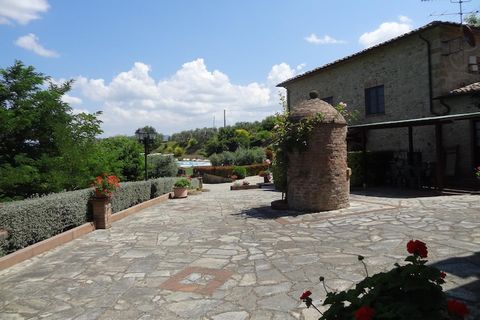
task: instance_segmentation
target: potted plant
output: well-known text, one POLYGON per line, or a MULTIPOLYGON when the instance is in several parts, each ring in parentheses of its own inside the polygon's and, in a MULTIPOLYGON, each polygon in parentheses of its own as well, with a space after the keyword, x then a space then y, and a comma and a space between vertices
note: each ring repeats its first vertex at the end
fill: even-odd
POLYGON ((111 198, 113 191, 120 187, 119 178, 114 175, 110 175, 103 173, 96 177, 91 185, 94 187, 94 196, 91 201, 92 205, 93 216, 95 227, 98 229, 106 229, 111 227, 111 217, 112 213, 111 204, 111 198))
POLYGON ((478 179, 476 180, 480 180, 480 166, 477 166, 474 170, 476 178, 478 179))
POLYGON ((264 178, 264 183, 270 183, 272 179, 272 174, 270 170, 264 170, 266 171, 262 171, 259 173, 259 177, 260 176, 264 178))
POLYGON ((240 179, 244 179, 246 177, 247 173, 247 171, 245 167, 239 166, 235 166, 232 171, 232 176, 236 176, 236 178, 240 179))
POLYGON ((107 198, 111 197, 114 190, 120 187, 119 181, 120 182, 119 178, 114 175, 109 175, 105 173, 102 173, 102 174, 96 177, 92 184, 92 185, 95 189, 95 195, 93 195, 97 198, 107 198))
POLYGON ((176 198, 186 198, 188 195, 188 189, 190 188, 191 184, 190 180, 186 178, 182 178, 178 180, 175 182, 173 190, 175 199, 176 198))
POLYGON ((410 254, 405 260, 408 264, 402 265, 395 263, 394 268, 389 271, 369 275, 363 256, 358 256, 358 260, 362 263, 367 277, 351 288, 344 291, 334 291, 327 285, 324 277, 319 278, 321 284, 326 292, 326 298, 322 303, 329 308, 322 311, 313 304, 312 292, 308 290, 303 293, 300 298, 308 308, 313 307, 321 316, 318 320, 343 319, 368 320, 385 319, 459 320, 465 318, 469 313, 469 309, 464 303, 454 299, 449 299, 441 286, 445 283, 446 273, 432 266, 427 265, 428 250, 426 244, 419 240, 410 240, 407 244, 407 250, 410 254))

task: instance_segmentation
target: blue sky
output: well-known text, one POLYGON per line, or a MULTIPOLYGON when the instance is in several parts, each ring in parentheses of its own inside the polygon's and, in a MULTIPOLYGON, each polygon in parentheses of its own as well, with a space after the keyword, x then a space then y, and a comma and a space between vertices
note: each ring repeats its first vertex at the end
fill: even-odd
MULTIPOLYGON (((311 0, 172 0, 168 1, 160 0, 0 0, 0 68, 9 67, 16 58, 57 80, 75 79, 74 90, 65 98, 76 112, 90 112, 102 110, 104 135, 131 134, 140 126, 151 125, 161 132, 172 134, 181 130, 212 125, 214 114, 219 125, 223 110, 227 108, 227 122, 259 120, 280 110, 275 84, 296 74, 304 72, 435 20, 458 21, 458 16, 431 17, 432 13, 456 12, 459 8, 448 0, 421 1, 417 0, 339 0, 335 1, 311 0)), ((465 4, 466 11, 480 10, 480 1, 475 0, 465 4)))

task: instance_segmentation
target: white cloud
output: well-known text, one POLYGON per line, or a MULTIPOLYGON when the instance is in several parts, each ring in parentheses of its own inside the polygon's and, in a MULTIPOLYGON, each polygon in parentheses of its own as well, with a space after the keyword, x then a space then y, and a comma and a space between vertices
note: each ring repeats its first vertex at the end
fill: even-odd
POLYGON ((14 21, 23 25, 27 24, 31 21, 40 18, 40 13, 45 13, 49 8, 49 3, 45 0, 0 0, 0 24, 12 24, 14 21))
POLYGON ((366 48, 370 47, 406 33, 412 30, 412 20, 405 16, 399 16, 399 22, 385 22, 380 25, 376 30, 362 34, 359 39, 359 43, 366 48))
POLYGON ((57 57, 60 55, 56 52, 51 50, 49 50, 45 48, 40 44, 39 39, 35 34, 31 33, 29 34, 18 38, 15 42, 16 45, 25 49, 33 52, 41 56, 46 57, 57 57))
POLYGON ((304 38, 307 42, 314 44, 324 45, 327 44, 342 44, 346 43, 346 41, 340 40, 338 40, 328 35, 326 35, 322 37, 317 36, 317 35, 313 33, 308 36, 304 38))
POLYGON ((62 101, 69 104, 70 105, 78 105, 82 104, 82 99, 81 99, 77 97, 71 96, 67 94, 64 94, 62 97, 62 101))
POLYGON ((302 63, 298 65, 297 64, 296 70, 299 71, 300 71, 305 68, 307 64, 306 63, 302 63))
POLYGON ((411 25, 413 21, 408 17, 406 16, 400 15, 399 17, 399 21, 403 23, 405 23, 411 25))
POLYGON ((87 109, 81 108, 77 109, 79 108, 73 108, 71 112, 74 115, 78 114, 83 113, 89 114, 90 113, 87 109))
MULTIPOLYGON (((292 77, 296 74, 296 70, 285 63, 279 63, 281 64, 274 65, 269 73, 267 78, 267 82, 270 86, 274 86, 281 82, 282 82, 292 77)), ((299 64, 300 69, 303 68, 299 64)))
MULTIPOLYGON (((150 75, 151 67, 141 62, 136 62, 130 70, 118 74, 110 82, 103 79, 91 79, 81 76, 77 77, 73 85, 75 96, 81 97, 83 101, 82 106, 94 111, 103 110, 101 118, 103 122, 104 135, 108 136, 118 134, 131 134, 138 128, 145 125, 150 125, 165 133, 171 133, 183 130, 212 125, 214 114, 218 125, 223 115, 223 109, 227 109, 227 123, 232 124, 239 121, 247 121, 260 120, 281 110, 274 85, 295 75, 297 70, 284 63, 273 66, 264 83, 253 82, 243 85, 233 84, 227 75, 218 70, 209 71, 203 59, 198 59, 186 63, 170 77, 160 80, 155 79, 150 75)), ((297 66, 300 70, 303 65, 297 66)))

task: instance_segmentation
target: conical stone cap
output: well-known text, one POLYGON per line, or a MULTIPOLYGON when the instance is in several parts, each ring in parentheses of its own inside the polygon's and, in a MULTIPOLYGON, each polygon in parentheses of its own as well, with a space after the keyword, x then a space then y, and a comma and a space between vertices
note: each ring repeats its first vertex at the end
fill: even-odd
POLYGON ((318 93, 313 90, 310 94, 310 99, 301 102, 295 106, 289 116, 291 121, 298 121, 306 117, 313 116, 319 113, 323 114, 323 119, 320 123, 329 123, 342 124, 346 125, 346 121, 342 115, 331 105, 324 101, 318 98, 318 93))

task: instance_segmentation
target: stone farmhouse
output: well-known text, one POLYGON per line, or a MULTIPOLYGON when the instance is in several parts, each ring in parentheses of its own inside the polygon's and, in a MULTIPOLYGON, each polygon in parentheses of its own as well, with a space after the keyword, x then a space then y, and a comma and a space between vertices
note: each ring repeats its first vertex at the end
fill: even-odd
POLYGON ((441 188, 445 186, 471 186, 478 188, 479 183, 474 177, 474 168, 480 165, 480 29, 450 22, 440 22, 436 21, 393 39, 299 75, 277 85, 287 90, 287 103, 290 111, 313 90, 317 91, 321 99, 331 104, 346 102, 350 108, 358 111, 359 115, 355 122, 349 125, 349 150, 378 151, 393 151, 398 160, 403 157, 408 176, 418 178, 427 171, 431 172, 431 185, 441 188))

